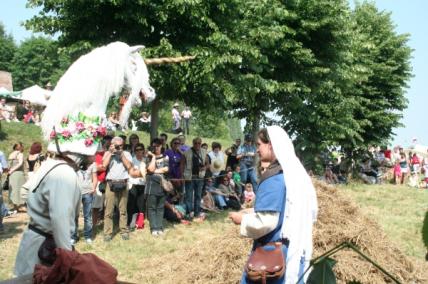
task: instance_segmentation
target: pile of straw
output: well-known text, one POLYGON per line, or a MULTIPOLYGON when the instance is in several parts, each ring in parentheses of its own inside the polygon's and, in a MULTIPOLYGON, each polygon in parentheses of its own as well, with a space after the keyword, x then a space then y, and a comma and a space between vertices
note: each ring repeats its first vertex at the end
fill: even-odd
MULTIPOLYGON (((314 233, 314 257, 320 255, 344 241, 350 241, 358 246, 360 250, 374 260, 403 283, 427 283, 428 279, 426 273, 420 265, 415 264, 398 249, 385 235, 378 224, 363 215, 356 205, 340 194, 337 189, 315 181, 319 205, 319 216, 314 233)), ((141 274, 137 276, 144 283, 236 283, 240 280, 243 267, 252 243, 247 239, 239 238, 238 225, 224 232, 222 237, 214 236, 195 241, 194 246, 183 254, 182 249, 157 259, 151 258, 143 262, 141 274)), ((391 281, 372 265, 350 250, 345 250, 338 253, 333 256, 337 263, 334 268, 339 283, 346 283, 354 280, 363 283, 382 283, 391 281)))

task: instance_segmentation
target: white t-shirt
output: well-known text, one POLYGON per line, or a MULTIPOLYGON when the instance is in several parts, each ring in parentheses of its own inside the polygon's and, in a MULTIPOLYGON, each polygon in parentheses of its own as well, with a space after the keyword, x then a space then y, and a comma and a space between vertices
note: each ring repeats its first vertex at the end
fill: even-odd
POLYGON ((192 114, 190 110, 184 110, 182 113, 183 118, 188 119, 190 118, 192 114))
POLYGON ((173 108, 172 111, 172 116, 174 121, 180 120, 181 118, 179 113, 177 109, 175 108, 173 108))
POLYGON ((78 180, 82 196, 83 195, 91 192, 93 188, 92 178, 92 174, 97 171, 95 163, 92 163, 88 168, 87 170, 78 170, 77 172, 78 180))
POLYGON ((218 176, 220 172, 220 171, 224 169, 225 160, 225 156, 223 152, 221 151, 220 151, 217 153, 213 152, 215 151, 210 151, 208 154, 210 158, 211 164, 211 169, 213 176, 218 176))
MULTIPOLYGON (((133 178, 130 174, 128 182, 131 188, 132 185, 145 185, 146 183, 145 178, 141 177, 137 178, 133 178)), ((139 170, 141 166, 141 163, 145 163, 146 164, 144 160, 145 160, 143 157, 142 161, 139 160, 135 157, 133 157, 132 162, 133 168, 139 170)))

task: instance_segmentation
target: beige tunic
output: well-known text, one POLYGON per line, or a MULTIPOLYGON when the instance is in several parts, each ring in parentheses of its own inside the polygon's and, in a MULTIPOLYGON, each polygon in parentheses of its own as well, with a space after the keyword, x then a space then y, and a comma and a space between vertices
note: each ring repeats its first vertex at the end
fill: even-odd
MULTIPOLYGON (((30 189, 27 203, 30 219, 29 223, 33 225, 44 232, 52 234, 56 243, 57 247, 72 250, 70 240, 76 214, 78 214, 80 196, 81 195, 75 171, 69 165, 59 165, 47 174, 47 172, 59 163, 64 163, 64 161, 49 159, 41 166, 33 180, 30 189), (34 194, 33 190, 40 181, 44 175, 45 176, 34 194)), ((44 237, 28 229, 24 233, 19 248, 16 260, 14 274, 18 276, 32 273, 35 265, 40 262, 37 252, 41 244, 44 240, 44 237)))

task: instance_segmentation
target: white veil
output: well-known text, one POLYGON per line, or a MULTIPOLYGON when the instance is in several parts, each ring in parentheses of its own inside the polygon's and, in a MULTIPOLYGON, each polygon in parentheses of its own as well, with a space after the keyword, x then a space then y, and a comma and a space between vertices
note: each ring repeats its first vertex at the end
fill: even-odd
POLYGON ((285 282, 288 284, 295 284, 298 279, 301 257, 304 256, 305 260, 305 270, 309 265, 312 255, 312 231, 313 223, 316 221, 318 209, 316 194, 314 187, 310 178, 302 164, 295 154, 294 147, 291 140, 286 132, 280 126, 269 126, 267 129, 275 155, 283 170, 284 177, 286 188, 286 203, 281 235, 282 238, 286 238, 290 241, 286 262, 286 269, 285 282))

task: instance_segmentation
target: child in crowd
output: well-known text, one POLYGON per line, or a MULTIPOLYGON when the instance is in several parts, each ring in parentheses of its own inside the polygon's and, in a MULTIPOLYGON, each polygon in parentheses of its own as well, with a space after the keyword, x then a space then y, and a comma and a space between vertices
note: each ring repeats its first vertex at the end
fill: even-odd
POLYGON ((393 168, 394 180, 394 184, 398 184, 400 182, 402 173, 401 172, 400 159, 398 159, 395 161, 394 170, 393 168))
POLYGON ((239 196, 240 196, 242 200, 243 198, 242 186, 240 172, 240 166, 238 165, 236 165, 233 167, 234 169, 232 173, 232 179, 235 185, 235 188, 238 195, 239 196))
POLYGON ((255 199, 255 194, 253 190, 252 184, 251 183, 247 183, 245 186, 244 197, 245 195, 245 201, 244 206, 245 208, 249 208, 253 207, 255 199))

